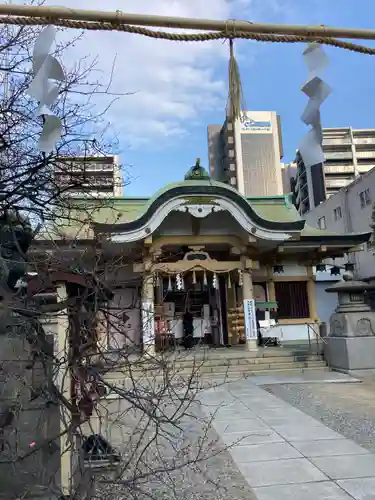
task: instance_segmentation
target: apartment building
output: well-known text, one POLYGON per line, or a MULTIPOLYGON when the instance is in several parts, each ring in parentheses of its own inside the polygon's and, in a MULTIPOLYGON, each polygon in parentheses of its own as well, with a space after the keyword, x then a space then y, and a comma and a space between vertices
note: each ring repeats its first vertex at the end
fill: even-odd
POLYGON ((59 157, 56 162, 55 175, 55 182, 59 184, 63 189, 66 185, 66 194, 70 196, 80 197, 84 196, 95 197, 118 197, 123 196, 123 181, 119 158, 117 155, 106 156, 102 155, 87 157, 59 157))
MULTIPOLYGON (((363 232, 367 232, 371 231, 373 203, 375 202, 375 168, 366 173, 357 177, 354 181, 305 214, 305 218, 309 224, 315 227, 338 233, 363 232)), ((352 262, 355 266, 355 274, 361 279, 375 279, 375 260, 373 243, 369 242, 362 250, 349 255, 347 261, 352 262)))
POLYGON ((208 141, 209 163, 212 178, 229 184, 238 189, 240 193, 246 196, 264 196, 278 195, 283 193, 282 169, 280 161, 283 156, 280 119, 276 112, 268 111, 243 111, 240 118, 235 120, 227 119, 223 125, 208 125, 208 141))
POLYGON ((350 184, 358 176, 366 173, 375 166, 375 129, 354 129, 350 127, 323 129, 323 150, 325 157, 325 163, 306 168, 298 150, 295 162, 297 171, 290 186, 295 194, 295 204, 301 215, 308 212, 328 198, 350 184))

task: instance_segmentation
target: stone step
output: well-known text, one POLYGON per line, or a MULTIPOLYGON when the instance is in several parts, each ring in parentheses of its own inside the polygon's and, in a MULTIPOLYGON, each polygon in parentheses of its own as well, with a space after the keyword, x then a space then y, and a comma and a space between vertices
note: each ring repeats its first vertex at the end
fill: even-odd
POLYGON ((321 355, 311 354, 309 355, 283 356, 274 356, 258 358, 254 357, 233 358, 231 359, 220 358, 214 359, 209 358, 205 360, 195 359, 184 359, 178 358, 170 363, 180 367, 198 365, 211 366, 230 365, 234 366, 239 365, 247 365, 277 363, 296 361, 319 361, 324 359, 321 355))
MULTIPOLYGON (((173 385, 178 386, 190 380, 190 386, 192 390, 200 388, 206 388, 218 384, 226 383, 248 378, 254 376, 272 376, 289 375, 305 373, 312 375, 316 373, 328 372, 332 371, 326 365, 319 367, 309 367, 299 368, 293 367, 278 369, 256 370, 252 370, 246 373, 238 371, 237 372, 223 373, 211 372, 213 373, 197 374, 191 381, 191 374, 178 374, 173 380, 173 385)), ((128 389, 133 388, 134 384, 133 380, 128 377, 124 377, 121 381, 108 377, 108 382, 121 387, 121 389, 128 389)), ((164 385, 164 381, 161 375, 150 377, 142 377, 141 383, 144 387, 148 384, 153 387, 157 384, 164 385)))
POLYGON ((253 376, 287 375, 290 374, 307 373, 311 374, 315 373, 330 372, 331 370, 326 366, 321 367, 317 367, 295 368, 271 369, 267 370, 256 370, 248 372, 245 374, 241 372, 232 372, 228 374, 228 377, 223 377, 224 374, 217 373, 213 373, 208 376, 202 376, 198 378, 205 380, 214 380, 221 377, 226 379, 228 378, 228 381, 233 379, 236 380, 243 378, 247 378, 253 376))
MULTIPOLYGON (((220 355, 208 353, 206 356, 199 353, 193 354, 183 352, 179 353, 174 356, 161 356, 155 355, 156 360, 160 359, 164 362, 169 362, 173 363, 180 362, 193 362, 197 363, 208 362, 238 362, 236 363, 245 362, 255 362, 257 360, 281 358, 285 359, 302 358, 306 358, 313 359, 317 357, 322 357, 322 353, 303 351, 285 351, 281 349, 276 351, 270 348, 271 349, 263 349, 259 352, 255 353, 251 352, 246 352, 234 355, 227 354, 229 355, 222 354, 220 355)), ((140 362, 144 363, 144 359, 140 362)))
MULTIPOLYGON (((243 365, 225 366, 221 365, 209 366, 195 366, 181 368, 173 367, 168 371, 169 375, 176 375, 188 378, 190 376, 210 376, 214 374, 228 375, 237 374, 247 375, 259 372, 265 374, 272 371, 283 370, 295 370, 299 371, 305 369, 323 369, 327 367, 326 363, 322 360, 317 361, 312 361, 300 362, 292 361, 285 363, 275 363, 252 365, 243 365)), ((162 373, 161 368, 155 368, 151 369, 132 369, 132 376, 135 378, 155 378, 162 377, 162 373)), ((105 378, 113 380, 120 380, 126 378, 130 375, 123 371, 113 372, 105 378)))
MULTIPOLYGON (((209 360, 202 362, 192 360, 183 362, 179 361, 166 364, 170 371, 186 372, 199 371, 204 372, 221 371, 219 372, 232 371, 264 370, 276 366, 281 367, 293 365, 297 367, 310 366, 324 366, 327 364, 321 356, 310 356, 305 358, 289 357, 282 358, 244 359, 239 362, 233 362, 233 360, 209 360)), ((157 363, 152 364, 134 365, 131 368, 132 373, 146 373, 150 375, 157 374, 162 370, 162 366, 157 363)), ((119 377, 130 367, 126 366, 123 370, 119 369, 119 377)))
POLYGON ((187 367, 180 369, 176 368, 179 374, 183 373, 190 374, 194 369, 200 373, 229 373, 236 372, 247 373, 253 371, 263 371, 276 369, 293 368, 316 367, 323 367, 327 364, 323 361, 308 361, 306 362, 273 363, 256 365, 245 365, 225 366, 219 365, 211 366, 191 367, 192 368, 187 367))
MULTIPOLYGON (((300 362, 309 361, 319 361, 324 359, 322 355, 314 354, 289 355, 283 356, 277 356, 255 357, 249 356, 226 358, 222 356, 217 358, 212 358, 210 357, 204 358, 188 356, 182 356, 174 358, 157 358, 153 361, 150 361, 150 365, 155 365, 163 363, 173 366, 178 366, 182 368, 185 366, 216 366, 223 365, 227 366, 263 364, 276 363, 291 362, 296 361, 300 362)), ((147 365, 147 362, 144 360, 138 363, 133 363, 133 368, 136 369, 140 366, 143 370, 147 365)))

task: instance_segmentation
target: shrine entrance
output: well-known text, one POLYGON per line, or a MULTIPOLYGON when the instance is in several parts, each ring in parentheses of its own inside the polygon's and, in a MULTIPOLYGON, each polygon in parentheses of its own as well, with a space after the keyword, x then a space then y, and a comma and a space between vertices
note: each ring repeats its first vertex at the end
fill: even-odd
POLYGON ((228 301, 228 291, 232 293, 232 287, 236 285, 236 272, 239 276, 240 261, 218 261, 211 258, 208 252, 203 251, 202 247, 192 247, 191 251, 187 252, 182 259, 175 262, 164 262, 153 266, 155 278, 155 327, 156 345, 172 348, 180 346, 184 335, 184 325, 183 320, 186 312, 190 312, 193 317, 193 345, 201 345, 215 347, 229 346, 228 301))

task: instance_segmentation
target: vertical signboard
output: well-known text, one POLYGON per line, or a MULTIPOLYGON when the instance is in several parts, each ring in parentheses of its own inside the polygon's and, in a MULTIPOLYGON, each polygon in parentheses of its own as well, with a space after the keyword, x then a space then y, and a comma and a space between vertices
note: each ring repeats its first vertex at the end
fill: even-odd
POLYGON ((256 316, 255 299, 248 299, 243 301, 244 305, 245 332, 246 336, 246 340, 257 339, 257 329, 256 316))
POLYGON ((146 301, 142 303, 142 320, 143 342, 144 345, 151 344, 154 342, 155 325, 154 314, 154 305, 153 301, 146 301))

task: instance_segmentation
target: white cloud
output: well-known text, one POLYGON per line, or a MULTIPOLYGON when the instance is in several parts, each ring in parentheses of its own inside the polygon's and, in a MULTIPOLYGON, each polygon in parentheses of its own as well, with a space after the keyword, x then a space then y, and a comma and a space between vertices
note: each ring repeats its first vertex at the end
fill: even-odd
MULTIPOLYGON (((211 110, 224 110, 227 93, 226 84, 228 49, 227 45, 220 41, 198 43, 182 43, 151 39, 141 36, 115 32, 86 32, 82 41, 68 51, 64 62, 68 65, 84 56, 90 55, 98 58, 99 77, 106 81, 111 73, 114 58, 116 58, 115 70, 111 87, 112 92, 134 92, 134 95, 125 96, 118 101, 108 114, 108 118, 113 124, 115 131, 119 133, 121 141, 135 148, 149 145, 153 147, 164 139, 172 137, 181 138, 188 134, 192 124, 206 123, 211 110)), ((288 0, 110 0, 64 0, 64 6, 73 8, 95 10, 123 10, 127 12, 187 17, 218 19, 242 18, 255 21, 256 11, 259 17, 266 11, 266 4, 273 10, 288 0)), ((246 61, 251 63, 255 44, 246 44, 246 61)), ((46 0, 50 4, 56 4, 55 0, 46 0)), ((77 32, 68 32, 69 35, 77 32)))
MULTIPOLYGON (((111 88, 112 92, 135 92, 135 94, 121 98, 112 109, 108 116, 114 124, 114 128, 133 147, 159 142, 162 138, 184 136, 189 133, 189 123, 201 120, 205 121, 205 114, 214 109, 223 109, 226 98, 226 70, 227 48, 221 41, 198 43, 181 43, 150 39, 137 35, 113 32, 87 32, 84 36, 84 40, 78 43, 67 56, 67 65, 85 55, 98 56, 98 67, 102 73, 104 82, 106 75, 110 74, 114 58, 116 57, 115 72, 111 88)), ((227 19, 232 17, 237 6, 241 5, 241 11, 250 4, 252 0, 126 0, 108 0, 104 2, 97 0, 64 0, 64 6, 68 7, 95 10, 123 10, 129 12, 188 17, 219 19, 227 19)), ((55 0, 50 0, 49 4, 56 4, 55 0)))

